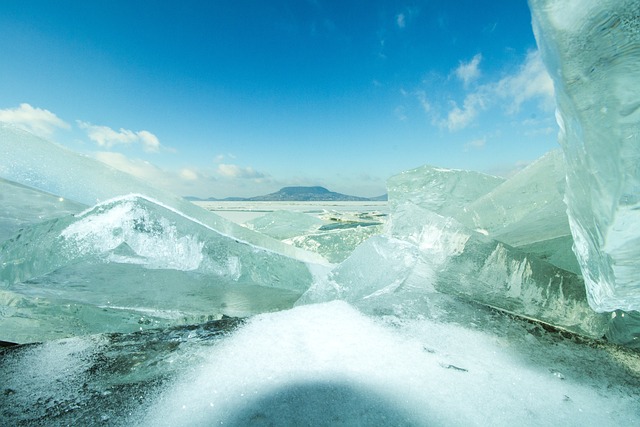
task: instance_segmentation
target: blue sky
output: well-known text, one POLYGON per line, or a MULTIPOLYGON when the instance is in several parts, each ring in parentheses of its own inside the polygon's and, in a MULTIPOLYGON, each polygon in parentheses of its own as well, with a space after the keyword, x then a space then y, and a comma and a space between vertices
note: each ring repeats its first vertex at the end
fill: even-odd
POLYGON ((0 121, 12 122, 41 136, 135 174, 182 195, 225 197, 262 195, 289 185, 322 185, 339 192, 365 196, 383 195, 387 177, 424 164, 507 175, 557 146, 553 88, 537 53, 526 0, 340 1, 336 0, 86 1, 52 1, 7 0, 0 3, 0 121))

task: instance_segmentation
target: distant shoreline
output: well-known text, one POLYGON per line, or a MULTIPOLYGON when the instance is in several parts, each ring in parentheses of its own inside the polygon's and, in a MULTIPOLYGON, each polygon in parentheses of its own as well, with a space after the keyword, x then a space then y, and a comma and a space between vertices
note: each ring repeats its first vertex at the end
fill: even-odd
POLYGON ((245 198, 243 197, 230 197, 219 199, 211 197, 205 199, 193 196, 185 196, 184 198, 193 202, 251 202, 255 201, 276 202, 302 202, 306 201, 319 202, 330 202, 339 201, 352 202, 361 201, 365 202, 376 201, 387 201, 387 194, 375 197, 362 197, 347 195, 331 191, 323 187, 318 186, 308 187, 296 186, 294 187, 282 187, 279 191, 265 195, 245 198))

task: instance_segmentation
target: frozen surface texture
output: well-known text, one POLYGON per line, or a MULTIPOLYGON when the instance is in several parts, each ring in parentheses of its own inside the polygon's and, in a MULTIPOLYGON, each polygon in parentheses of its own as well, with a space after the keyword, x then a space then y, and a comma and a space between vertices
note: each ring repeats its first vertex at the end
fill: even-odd
POLYGON ((305 212, 277 210, 243 223, 249 228, 310 252, 314 252, 325 258, 328 262, 336 264, 345 260, 357 246, 370 237, 379 234, 383 231, 383 223, 385 215, 379 212, 359 212, 324 210, 320 212, 305 212))
POLYGON ((0 425, 161 425, 201 426, 210 425, 409 426, 494 425, 498 426, 583 425, 637 425, 640 421, 637 405, 640 396, 640 366, 637 353, 604 344, 579 343, 545 331, 542 327, 478 307, 459 304, 456 313, 466 313, 469 318, 407 319, 392 315, 368 317, 344 302, 337 301, 255 316, 240 325, 234 319, 126 334, 104 334, 66 339, 0 350, 0 425))
POLYGON ((586 1, 530 0, 536 38, 547 67, 554 81, 557 103, 557 118, 560 128, 559 140, 564 150, 567 166, 566 199, 576 252, 586 284, 590 304, 596 311, 640 310, 640 149, 640 41, 640 2, 634 0, 586 1))

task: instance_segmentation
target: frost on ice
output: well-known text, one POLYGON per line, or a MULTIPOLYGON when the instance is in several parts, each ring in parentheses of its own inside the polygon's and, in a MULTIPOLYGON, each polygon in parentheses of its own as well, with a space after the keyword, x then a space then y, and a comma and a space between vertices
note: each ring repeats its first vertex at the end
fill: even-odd
POLYGON ((560 128, 559 140, 563 148, 567 166, 566 202, 577 256, 585 281, 590 305, 597 311, 640 310, 640 160, 640 67, 640 3, 635 0, 578 1, 530 0, 535 35, 545 63, 554 82, 557 105, 557 118, 560 128))

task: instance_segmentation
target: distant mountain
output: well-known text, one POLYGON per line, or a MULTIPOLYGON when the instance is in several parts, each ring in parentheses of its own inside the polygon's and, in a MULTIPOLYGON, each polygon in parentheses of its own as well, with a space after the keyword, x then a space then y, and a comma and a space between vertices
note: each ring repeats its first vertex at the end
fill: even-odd
POLYGON ((369 198, 368 200, 373 201, 388 201, 388 194, 382 194, 384 195, 369 198))
POLYGON ((274 193, 262 196, 253 197, 248 200, 252 201, 367 201, 370 199, 347 195, 330 191, 324 187, 316 186, 311 187, 285 187, 274 193))
POLYGON ((230 197, 223 199, 217 199, 213 198, 203 199, 192 196, 186 196, 185 199, 192 201, 387 201, 387 194, 372 198, 367 198, 347 195, 331 191, 323 187, 319 186, 304 187, 302 186, 295 186, 293 187, 285 187, 276 192, 261 196, 246 198, 234 197, 230 197))

